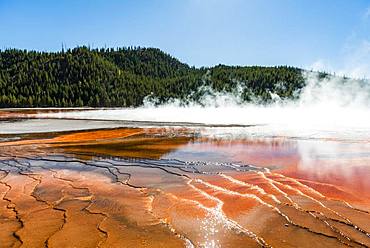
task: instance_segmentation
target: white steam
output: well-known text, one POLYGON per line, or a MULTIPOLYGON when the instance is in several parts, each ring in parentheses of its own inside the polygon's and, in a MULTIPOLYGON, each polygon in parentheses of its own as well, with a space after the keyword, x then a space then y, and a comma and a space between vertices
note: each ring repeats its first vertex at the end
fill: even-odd
POLYGON ((289 101, 281 100, 278 95, 271 93, 275 103, 268 105, 264 105, 248 103, 242 103, 241 95, 242 89, 237 87, 233 93, 215 92, 209 89, 205 90, 206 93, 202 96, 201 103, 190 103, 186 106, 182 106, 180 100, 173 100, 166 104, 156 106, 148 101, 143 107, 135 108, 65 112, 50 114, 39 114, 43 117, 51 117, 87 119, 140 121, 182 123, 178 125, 185 123, 200 123, 213 126, 222 125, 244 125, 253 127, 227 127, 224 131, 222 126, 205 132, 233 133, 238 135, 253 136, 283 136, 305 138, 370 139, 370 86, 368 81, 346 80, 334 77, 319 80, 316 73, 310 73, 306 75, 306 85, 299 93, 298 99, 289 101))

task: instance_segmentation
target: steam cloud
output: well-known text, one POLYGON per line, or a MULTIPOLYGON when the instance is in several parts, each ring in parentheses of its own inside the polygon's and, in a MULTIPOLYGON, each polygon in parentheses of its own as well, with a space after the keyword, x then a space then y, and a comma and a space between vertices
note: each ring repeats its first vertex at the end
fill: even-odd
MULTIPOLYGON (((238 135, 253 136, 282 136, 308 138, 370 139, 370 85, 368 80, 345 80, 339 77, 334 77, 319 79, 316 73, 305 73, 306 85, 298 94, 297 100, 281 100, 277 94, 271 93, 274 103, 267 105, 258 104, 258 99, 253 103, 243 103, 241 97, 242 88, 238 87, 232 93, 224 92, 215 92, 210 89, 200 89, 205 92, 199 103, 191 102, 184 106, 179 100, 175 99, 156 107, 151 100, 147 100, 143 107, 135 108, 67 112, 52 114, 39 114, 44 117, 48 116, 66 118, 116 120, 163 122, 180 123, 200 123, 213 126, 222 125, 237 126, 233 128, 228 127, 228 133, 233 132, 238 135), (242 125, 250 127, 240 127, 242 125)), ((203 132, 217 133, 222 127, 203 132)))

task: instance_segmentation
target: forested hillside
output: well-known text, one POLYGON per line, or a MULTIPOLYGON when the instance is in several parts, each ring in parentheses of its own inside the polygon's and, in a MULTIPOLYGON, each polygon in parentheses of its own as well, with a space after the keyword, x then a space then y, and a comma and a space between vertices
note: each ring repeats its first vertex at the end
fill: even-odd
POLYGON ((181 62, 158 49, 150 48, 90 49, 86 47, 78 47, 73 49, 57 52, 41 52, 11 49, 0 51, 0 107, 79 107, 83 106, 100 107, 119 107, 138 106, 142 104, 145 97, 149 95, 157 99, 159 103, 175 98, 189 100, 189 95, 195 102, 200 95, 194 94, 200 86, 208 86, 217 91, 231 91, 238 85, 243 89, 242 96, 245 101, 250 101, 257 97, 265 102, 269 102, 271 98, 271 91, 283 98, 292 98, 294 92, 304 86, 304 81, 301 69, 283 66, 279 67, 237 67, 220 65, 212 68, 195 68, 181 62))

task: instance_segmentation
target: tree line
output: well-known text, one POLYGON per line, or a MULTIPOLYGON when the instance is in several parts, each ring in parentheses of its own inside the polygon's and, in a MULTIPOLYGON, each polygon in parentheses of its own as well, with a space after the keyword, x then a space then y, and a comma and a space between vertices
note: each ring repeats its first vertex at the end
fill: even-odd
POLYGON ((175 98, 177 99, 198 101, 201 96, 195 93, 200 86, 208 86, 216 91, 223 91, 230 92, 237 87, 242 87, 242 97, 244 101, 251 101, 257 97, 263 102, 269 102, 271 98, 271 91, 283 98, 293 98, 295 92, 304 86, 304 79, 302 75, 302 69, 285 66, 272 67, 250 66, 245 67, 220 65, 213 67, 194 68, 155 48, 127 47, 121 48, 93 49, 84 46, 57 52, 43 52, 13 49, 0 50, 0 107, 80 107, 84 106, 99 107, 133 107, 142 105, 145 98, 149 96, 156 99, 159 104, 175 98))

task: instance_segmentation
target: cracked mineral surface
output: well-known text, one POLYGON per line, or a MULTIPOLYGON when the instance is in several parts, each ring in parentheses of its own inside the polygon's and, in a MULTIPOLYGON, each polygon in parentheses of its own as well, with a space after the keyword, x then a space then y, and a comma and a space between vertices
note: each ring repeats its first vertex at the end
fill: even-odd
MULTIPOLYGON (((32 113, 2 113, 3 123, 13 121, 21 125, 0 134, 0 247, 370 247, 370 158, 368 141, 354 143, 337 140, 299 140, 280 137, 222 139, 202 136, 202 130, 209 127, 190 128, 173 126, 120 127, 120 123, 97 122, 88 128, 91 121, 78 128, 62 128, 69 120, 53 120, 54 127, 36 132, 22 132, 32 113), (326 152, 313 155, 312 145, 326 152), (337 153, 328 153, 330 146, 335 146, 337 153)), ((70 120, 70 127, 81 125, 83 121, 70 120)), ((49 119, 31 119, 33 126, 35 121, 47 123, 49 119)))

